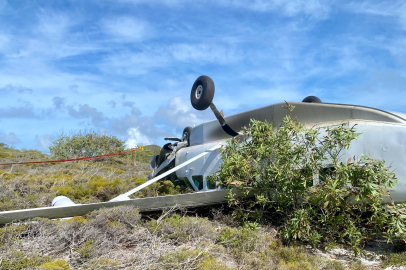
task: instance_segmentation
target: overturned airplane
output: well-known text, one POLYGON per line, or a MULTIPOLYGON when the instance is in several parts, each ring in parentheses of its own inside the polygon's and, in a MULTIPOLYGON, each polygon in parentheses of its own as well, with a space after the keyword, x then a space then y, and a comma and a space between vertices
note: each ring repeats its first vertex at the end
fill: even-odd
MULTIPOLYGON (((176 204, 186 207, 191 206, 203 206, 224 203, 227 190, 223 190, 214 183, 207 182, 207 176, 217 172, 221 163, 221 156, 218 150, 225 144, 227 139, 238 136, 244 136, 238 132, 250 124, 250 119, 254 119, 267 122, 279 126, 288 112, 284 107, 285 103, 277 103, 226 117, 212 103, 215 91, 214 81, 207 76, 200 76, 193 85, 190 96, 192 105, 196 110, 204 110, 210 107, 217 119, 193 127, 185 127, 181 138, 169 137, 164 139, 174 142, 164 145, 159 155, 152 156, 150 163, 152 171, 147 182, 107 202, 80 205, 76 204, 66 197, 60 195, 54 199, 51 207, 47 207, 0 212, 0 225, 11 221, 36 217, 55 218, 70 217, 83 214, 104 207, 111 207, 121 205, 136 205, 141 211, 147 211, 168 208, 176 204), (187 182, 197 193, 138 199, 129 199, 130 195, 153 183, 163 179, 168 179, 174 182, 187 182)), ((318 97, 308 96, 301 102, 288 102, 296 107, 291 114, 305 125, 323 127, 338 125, 345 123, 351 126, 357 124, 357 132, 361 133, 360 137, 352 143, 350 148, 344 152, 341 158, 344 162, 350 157, 370 154, 379 159, 385 160, 387 166, 391 166, 399 180, 398 184, 390 190, 390 197, 384 198, 384 202, 406 203, 406 114, 386 111, 358 105, 323 103, 318 97)))
MULTIPOLYGON (((180 165, 190 162, 187 166, 178 169, 167 178, 173 181, 179 181, 179 179, 186 179, 196 192, 206 191, 216 189, 216 184, 207 182, 207 176, 218 171, 221 161, 220 151, 209 150, 225 144, 226 139, 241 135, 237 132, 249 124, 251 119, 263 121, 279 126, 288 112, 284 107, 285 103, 277 103, 260 108, 225 117, 217 109, 212 101, 215 93, 215 87, 212 79, 207 76, 200 76, 195 82, 191 91, 191 102, 193 107, 198 110, 204 110, 210 107, 217 119, 209 122, 203 123, 193 128, 185 127, 182 138, 164 138, 176 142, 164 145, 159 155, 151 157, 151 168, 154 172, 148 177, 152 178, 180 165), (192 162, 190 161, 208 150, 207 155, 192 162)), ((389 112, 365 106, 330 103, 323 103, 318 97, 308 96, 301 102, 288 102, 296 107, 291 114, 305 125, 323 127, 339 125, 344 122, 350 126, 357 125, 357 132, 362 133, 358 139, 352 143, 350 148, 344 152, 341 158, 344 162, 350 157, 371 154, 377 159, 385 160, 387 166, 391 166, 400 182, 390 191, 391 197, 395 203, 406 203, 406 114, 394 112, 389 112)))

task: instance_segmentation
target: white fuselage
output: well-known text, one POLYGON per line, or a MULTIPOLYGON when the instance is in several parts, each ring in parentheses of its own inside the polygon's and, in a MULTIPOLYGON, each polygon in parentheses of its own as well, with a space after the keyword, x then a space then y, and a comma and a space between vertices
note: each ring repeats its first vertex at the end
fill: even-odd
MULTIPOLYGON (((345 161, 352 157, 358 157, 362 154, 371 155, 375 158, 385 160, 387 166, 391 167, 399 182, 390 192, 391 197, 385 198, 386 202, 392 199, 397 203, 406 203, 406 121, 403 114, 387 112, 372 108, 352 105, 321 103, 302 103, 292 102, 296 107, 291 116, 297 117, 300 122, 310 126, 315 125, 321 127, 338 125, 344 123, 350 126, 356 125, 357 133, 361 133, 360 137, 352 143, 350 148, 342 153, 341 159, 345 161)), ((191 146, 177 150, 175 160, 175 166, 183 163, 218 144, 225 144, 227 139, 232 138, 224 132, 218 122, 214 120, 200 125, 193 128, 190 140, 191 146)), ((222 161, 218 149, 176 171, 177 178, 187 178, 196 191, 205 191, 216 188, 207 184, 206 177, 211 174, 217 172, 222 161)), ((245 126, 249 125, 250 118, 272 123, 277 127, 289 111, 281 107, 286 103, 278 103, 224 118, 234 130, 239 131, 245 126)))

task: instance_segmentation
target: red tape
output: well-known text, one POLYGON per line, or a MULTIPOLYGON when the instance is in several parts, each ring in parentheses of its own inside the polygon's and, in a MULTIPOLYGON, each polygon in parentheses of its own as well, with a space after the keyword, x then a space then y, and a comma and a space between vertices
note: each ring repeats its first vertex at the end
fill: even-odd
MULTIPOLYGON (((80 158, 70 159, 59 160, 43 161, 29 162, 11 163, 0 164, 1 165, 11 165, 28 164, 32 164, 51 163, 65 162, 72 161, 85 160, 94 159, 112 156, 125 154, 131 152, 135 152, 135 149, 133 149, 128 151, 110 154, 103 155, 99 156, 89 157, 80 158)), ((144 152, 153 152, 151 151, 141 151, 144 152)))

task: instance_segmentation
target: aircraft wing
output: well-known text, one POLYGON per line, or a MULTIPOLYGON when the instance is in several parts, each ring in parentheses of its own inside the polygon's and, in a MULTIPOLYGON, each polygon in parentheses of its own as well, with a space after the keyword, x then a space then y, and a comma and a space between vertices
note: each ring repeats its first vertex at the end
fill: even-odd
POLYGON ((101 208, 125 205, 132 205, 138 208, 140 212, 148 212, 170 208, 176 205, 183 207, 198 207, 225 203, 225 197, 229 190, 221 190, 219 191, 214 191, 165 196, 156 197, 142 198, 120 201, 107 202, 87 204, 79 204, 67 206, 58 206, 27 209, 0 212, 0 224, 4 224, 16 221, 39 217, 53 219, 58 218, 62 218, 85 215, 90 212, 101 208))

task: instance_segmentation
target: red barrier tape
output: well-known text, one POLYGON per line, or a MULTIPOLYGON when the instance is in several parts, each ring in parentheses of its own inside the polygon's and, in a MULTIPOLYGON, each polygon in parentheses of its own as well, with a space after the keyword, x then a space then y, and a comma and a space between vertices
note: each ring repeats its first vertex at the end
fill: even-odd
MULTIPOLYGON (((135 152, 135 149, 133 149, 128 151, 110 154, 98 156, 72 159, 57 160, 47 161, 28 162, 14 163, 10 163, 0 164, 1 165, 11 165, 28 164, 33 164, 48 163, 52 163, 65 162, 72 161, 85 160, 94 159, 112 156, 125 154, 131 152, 135 152)), ((151 151, 142 151, 145 152, 153 152, 151 151)))

